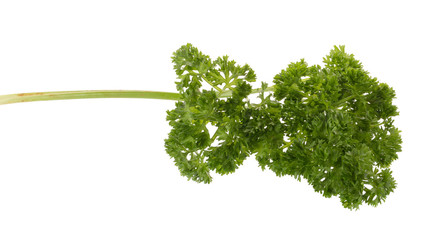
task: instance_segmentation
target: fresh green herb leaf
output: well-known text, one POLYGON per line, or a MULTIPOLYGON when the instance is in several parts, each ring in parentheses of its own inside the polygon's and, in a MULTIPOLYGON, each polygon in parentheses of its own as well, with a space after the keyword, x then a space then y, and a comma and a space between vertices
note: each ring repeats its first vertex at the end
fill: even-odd
POLYGON ((251 103, 246 97, 252 92, 249 83, 255 80, 254 72, 246 65, 242 67, 236 65, 225 56, 212 62, 210 58, 189 44, 176 51, 173 57, 177 74, 180 81, 177 85, 183 100, 176 103, 176 109, 168 112, 168 120, 173 128, 166 142, 166 149, 184 176, 199 182, 211 182, 210 170, 223 174, 234 172, 250 154, 254 154, 262 169, 270 169, 280 176, 290 175, 299 180, 304 179, 325 197, 339 196, 344 207, 356 210, 363 202, 374 206, 385 200, 387 195, 394 190, 396 184, 388 167, 397 157, 397 152, 401 152, 401 142, 400 132, 393 124, 393 117, 398 114, 397 109, 392 103, 396 92, 386 84, 380 83, 368 73, 354 56, 345 52, 344 46, 335 47, 324 60, 325 66, 310 66, 303 60, 291 64, 274 77, 273 94, 267 95, 268 85, 263 82, 259 97, 261 102, 257 104, 251 103), (232 90, 232 97, 225 99, 219 98, 226 90, 232 90), (209 123, 218 128, 212 136, 207 127, 209 123), (201 90, 204 81, 210 85, 210 89, 201 90))
POLYGON ((254 72, 248 65, 240 66, 226 56, 218 58, 213 62, 209 56, 203 54, 190 44, 183 46, 173 54, 173 61, 176 72, 180 81, 176 82, 178 91, 182 96, 182 100, 177 102, 174 110, 168 112, 167 120, 173 128, 165 142, 167 153, 175 159, 175 163, 183 175, 194 181, 209 183, 212 179, 209 171, 213 170, 221 174, 227 174, 235 171, 238 167, 249 154, 249 148, 246 139, 238 129, 242 126, 241 115, 246 106, 245 98, 251 93, 251 86, 248 82, 256 81, 254 72), (219 97, 230 90, 233 95, 225 99, 219 97), (208 125, 214 126, 216 130, 211 134, 208 125), (205 82, 211 89, 201 89, 205 82))

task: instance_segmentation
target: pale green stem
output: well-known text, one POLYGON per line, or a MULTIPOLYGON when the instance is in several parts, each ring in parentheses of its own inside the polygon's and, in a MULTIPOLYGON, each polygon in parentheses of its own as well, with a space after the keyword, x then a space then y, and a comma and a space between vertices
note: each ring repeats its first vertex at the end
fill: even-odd
MULTIPOLYGON (((232 90, 228 90, 223 92, 220 94, 220 97, 224 97, 223 98, 232 96, 232 90)), ((258 88, 256 89, 252 89, 251 94, 253 94, 260 93, 262 90, 262 88, 258 88)), ((266 92, 272 92, 274 91, 274 87, 272 85, 271 87, 267 87, 265 91, 266 92)))
POLYGON ((151 99, 174 100, 178 100, 182 98, 179 93, 164 92, 148 91, 124 90, 84 90, 82 91, 68 91, 46 92, 22 93, 16 94, 4 95, 0 96, 0 105, 7 104, 25 102, 42 101, 55 100, 78 99, 103 98, 140 98, 151 99))
MULTIPOLYGON (((0 105, 24 102, 42 101, 55 100, 78 99, 105 98, 136 98, 151 99, 172 100, 176 101, 181 99, 181 95, 179 93, 167 92, 149 91, 127 90, 83 90, 79 91, 67 91, 45 92, 24 93, 4 95, 0 95, 0 105)), ((224 91, 220 97, 229 97, 232 95, 232 91, 224 91)), ((254 89, 251 93, 259 93, 262 89, 254 89)), ((266 91, 273 91, 269 87, 266 91)))

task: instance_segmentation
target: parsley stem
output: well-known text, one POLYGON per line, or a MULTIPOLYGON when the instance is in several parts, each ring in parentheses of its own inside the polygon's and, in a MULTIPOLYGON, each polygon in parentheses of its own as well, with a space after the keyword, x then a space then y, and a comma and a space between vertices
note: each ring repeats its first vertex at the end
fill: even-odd
MULTIPOLYGON (((0 95, 0 105, 24 102, 44 101, 55 100, 80 99, 103 98, 137 98, 150 99, 173 100, 180 100, 182 96, 178 93, 168 92, 150 91, 128 90, 80 90, 78 91, 65 91, 43 92, 23 93, 4 95, 0 95)), ((232 95, 232 91, 228 90, 223 92, 220 97, 229 97, 232 95)), ((252 94, 261 92, 261 88, 251 90, 252 94)), ((266 89, 266 91, 272 91, 273 87, 266 89)))
MULTIPOLYGON (((232 90, 228 90, 223 92, 218 96, 222 98, 224 97, 228 97, 232 96, 232 90)), ((262 88, 255 88, 257 89, 252 89, 251 94, 253 94, 260 93, 262 90, 262 88)), ((265 92, 272 92, 274 91, 274 87, 272 86, 266 88, 265 92)))
POLYGON ((67 91, 45 92, 24 93, 4 95, 0 96, 0 105, 7 104, 25 102, 42 101, 55 100, 78 99, 103 98, 140 98, 151 99, 174 100, 178 100, 181 98, 179 93, 148 91, 124 90, 83 90, 81 91, 67 91))

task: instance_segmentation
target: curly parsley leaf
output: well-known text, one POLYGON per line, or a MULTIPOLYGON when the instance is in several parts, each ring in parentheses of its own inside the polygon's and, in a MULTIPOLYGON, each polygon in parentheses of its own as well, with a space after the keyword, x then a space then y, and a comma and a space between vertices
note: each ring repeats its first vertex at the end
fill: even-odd
POLYGON ((173 157, 182 175, 193 181, 209 183, 212 179, 209 171, 213 170, 221 174, 227 174, 235 171, 238 167, 249 154, 249 150, 245 139, 238 130, 241 124, 241 115, 246 104, 245 100, 251 92, 251 85, 247 82, 254 82, 256 77, 253 70, 247 65, 242 66, 237 65, 235 61, 229 60, 228 56, 220 57, 213 61, 189 43, 178 49, 173 55, 174 68, 178 77, 177 88, 183 99, 177 102, 174 110, 168 111, 167 119, 172 128, 168 138, 165 142, 166 150, 171 157, 173 157), (231 96, 225 99, 219 97, 231 91, 231 96), (215 133, 210 133, 209 125, 216 127, 215 133), (202 89, 205 84, 210 88, 202 89))
POLYGON ((254 154, 262 169, 270 169, 280 176, 290 175, 299 180, 304 178, 314 189, 325 197, 338 196, 345 208, 356 209, 363 203, 375 206, 383 201, 397 186, 389 168, 401 150, 401 139, 400 132, 393 124, 393 117, 398 115, 397 108, 392 102, 395 96, 394 90, 386 84, 380 83, 368 73, 354 56, 345 52, 344 46, 335 47, 324 59, 325 66, 310 66, 303 60, 291 64, 274 77, 274 86, 269 87, 264 82, 259 92, 260 103, 250 103, 247 98, 253 91, 249 83, 255 81, 254 71, 247 65, 240 66, 226 56, 213 60, 188 43, 174 53, 173 60, 179 80, 176 84, 183 100, 177 102, 174 110, 168 112, 168 119, 172 129, 165 144, 167 152, 173 157, 182 175, 198 182, 211 183, 210 171, 227 174, 235 171, 249 155, 254 154), (214 133, 210 133, 209 125, 216 127, 214 133))
POLYGON ((398 115, 397 108, 392 103, 395 94, 393 89, 369 76, 368 72, 364 70, 362 64, 351 55, 346 53, 344 46, 334 48, 324 60, 325 67, 315 66, 308 66, 304 60, 291 64, 274 78, 275 87, 274 96, 276 102, 282 101, 280 118, 278 114, 274 115, 283 122, 284 136, 287 140, 276 150, 268 155, 261 151, 258 158, 261 166, 268 167, 280 176, 291 175, 298 179, 305 178, 314 189, 326 197, 339 196, 344 207, 356 210, 363 202, 374 206, 385 200, 387 195, 394 190, 396 184, 388 167, 397 157, 397 152, 401 152, 401 142, 400 131, 393 126, 393 117, 398 115))

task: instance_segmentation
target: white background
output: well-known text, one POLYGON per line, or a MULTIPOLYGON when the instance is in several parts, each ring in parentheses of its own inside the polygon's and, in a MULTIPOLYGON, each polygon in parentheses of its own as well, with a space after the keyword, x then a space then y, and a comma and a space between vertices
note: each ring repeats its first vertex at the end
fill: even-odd
POLYGON ((436 34, 438 18, 434 1, 152 1, 1 1, 0 5, 0 94, 43 91, 109 89, 175 91, 175 78, 170 55, 183 44, 190 42, 214 58, 226 54, 241 64, 248 63, 256 72, 259 80, 268 82, 289 63, 304 58, 310 64, 319 64, 333 46, 342 44, 361 61, 370 73, 396 90, 400 114, 395 123, 402 131, 403 151, 391 167, 399 187, 377 208, 364 205, 357 211, 344 210, 338 198, 325 199, 304 181, 300 183, 290 177, 277 178, 271 171, 262 171, 252 157, 231 176, 214 176, 213 184, 207 185, 185 181, 165 152, 163 141, 170 129, 165 119, 167 110, 173 108, 174 102, 168 101, 133 99, 103 99, 39 102, 5 105, 0 106, 0 239, 300 239, 388 239, 437 239, 437 172, 437 141, 436 106, 438 38, 436 34))

